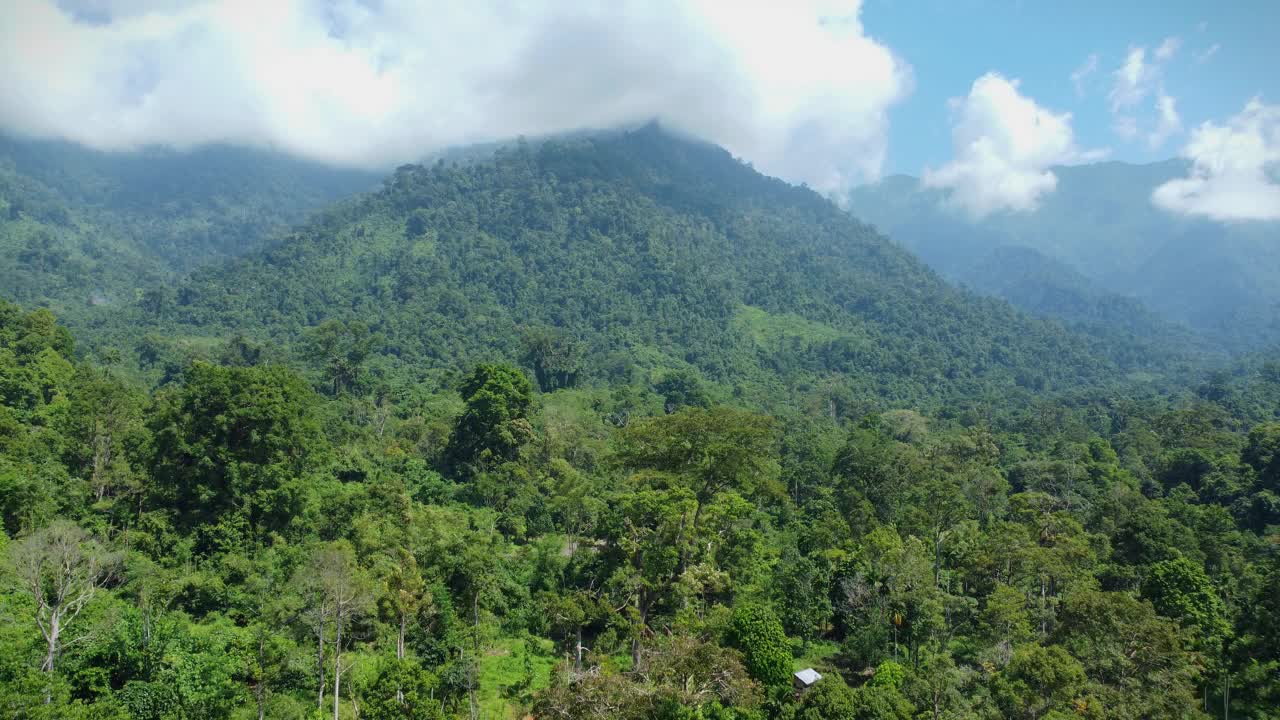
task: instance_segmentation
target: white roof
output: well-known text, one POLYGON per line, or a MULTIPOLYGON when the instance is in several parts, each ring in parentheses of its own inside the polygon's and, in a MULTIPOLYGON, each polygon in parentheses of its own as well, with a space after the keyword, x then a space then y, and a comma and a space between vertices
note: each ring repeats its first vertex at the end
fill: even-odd
POLYGON ((812 668, 807 668, 794 673, 794 677, 807 686, 813 684, 822 678, 822 675, 812 668))

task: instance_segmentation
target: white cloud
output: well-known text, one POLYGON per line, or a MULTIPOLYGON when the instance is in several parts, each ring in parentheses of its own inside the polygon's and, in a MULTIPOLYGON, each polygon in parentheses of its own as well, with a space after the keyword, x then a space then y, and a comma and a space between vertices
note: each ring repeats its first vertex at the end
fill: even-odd
POLYGON ((1193 162, 1188 177, 1167 182, 1153 191, 1152 200, 1158 206, 1176 213, 1204 216, 1223 221, 1258 220, 1280 220, 1280 183, 1276 180, 1280 169, 1280 105, 1268 105, 1255 98, 1222 126, 1208 121, 1193 130, 1182 154, 1193 162))
MULTIPOLYGON (((1135 114, 1150 96, 1154 96, 1154 127, 1146 137, 1152 148, 1158 148, 1171 136, 1181 131, 1181 122, 1177 115, 1174 100, 1164 91, 1164 69, 1182 47, 1180 38, 1172 36, 1164 39, 1149 55, 1146 47, 1136 46, 1130 48, 1123 63, 1112 73, 1113 85, 1108 97, 1113 120, 1112 130, 1123 139, 1132 140, 1140 135, 1139 118, 1135 114)), ((1143 117, 1151 117, 1144 112, 1143 117)))
POLYGON ((1139 131, 1138 126, 1137 119, 1130 115, 1122 115, 1114 118, 1113 123, 1113 131, 1118 135, 1126 140, 1131 139, 1137 136, 1139 131))
POLYGON ((1083 65, 1072 72, 1070 77, 1078 97, 1083 97, 1085 93, 1084 86, 1084 81, 1090 76, 1096 72, 1099 62, 1099 56, 1095 53, 1089 55, 1083 65))
POLYGON ((1146 63, 1146 47, 1134 47, 1129 50, 1123 64, 1113 73, 1114 83, 1109 96, 1111 111, 1117 113, 1135 106, 1141 102, 1149 92, 1153 74, 1151 67, 1146 63))
POLYGON ((1181 40, 1177 37, 1168 37, 1163 40, 1154 53, 1157 61, 1162 62, 1166 62, 1172 59, 1177 52, 1181 45, 1181 40))
POLYGON ((1214 43, 1202 51, 1195 53, 1195 62, 1198 64, 1203 64, 1209 61, 1219 51, 1221 47, 1219 43, 1214 43))
POLYGON ((270 146, 327 162, 369 166, 389 166, 449 145, 588 127, 605 127, 653 118, 724 145, 767 172, 831 191, 878 177, 885 158, 888 109, 911 91, 911 69, 887 48, 864 34, 858 0, 734 4, 711 0, 633 0, 588 4, 541 0, 473 0, 463 3, 404 0, 210 0, 186 2, 179 0, 6 0, 0 11, 0 127, 27 135, 62 138, 109 150, 159 144, 183 147, 218 141, 270 146))
POLYGON ((1053 165, 1091 160, 1103 156, 1101 151, 1082 152, 1076 146, 1071 125, 1071 113, 1054 113, 1019 92, 1017 80, 1009 80, 996 73, 989 73, 975 80, 967 98, 952 100, 955 113, 953 136, 955 159, 941 168, 924 170, 923 181, 926 186, 951 189, 950 202, 978 218, 1000 210, 1028 211, 1036 208, 1041 197, 1056 188, 1057 178, 1049 168, 1053 165))
POLYGON ((1156 104, 1159 118, 1156 129, 1148 136, 1149 145, 1153 150, 1161 147, 1168 139, 1182 130, 1182 125, 1180 117, 1176 109, 1176 100, 1162 91, 1158 96, 1156 104))

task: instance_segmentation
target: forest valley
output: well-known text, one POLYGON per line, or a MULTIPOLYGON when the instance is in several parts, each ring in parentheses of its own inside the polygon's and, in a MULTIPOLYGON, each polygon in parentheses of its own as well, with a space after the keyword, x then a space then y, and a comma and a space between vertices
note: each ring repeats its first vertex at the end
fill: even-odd
POLYGON ((188 275, 93 274, 113 261, 79 255, 88 236, 121 239, 88 208, 39 213, 15 181, 4 201, 1 240, 21 250, 4 272, 29 279, 0 310, 0 716, 31 719, 472 718, 727 720, 1280 718, 1280 362, 1247 355, 1214 365, 1166 338, 1083 332, 950 287, 904 251, 811 192, 760 176, 722 151, 641 132, 517 148, 484 162, 401 168, 379 191, 343 202, 268 246, 188 275), (147 283, 106 288, 103 303, 78 294, 98 281, 147 283), (792 673, 811 667, 824 677, 798 690, 792 673))
POLYGON ((255 363, 257 347, 230 344, 220 363, 193 362, 177 380, 150 394, 108 366, 77 360, 71 335, 49 312, 0 305, 0 497, 6 530, 0 692, 6 716, 35 718, 442 717, 636 718, 1191 717, 1275 717, 1280 666, 1280 423, 1235 415, 1240 395, 1280 396, 1280 367, 1266 365, 1250 383, 1205 388, 1190 402, 1045 402, 995 418, 929 418, 905 409, 848 417, 763 414, 713 402, 697 381, 673 373, 649 385, 538 391, 524 370, 505 364, 479 364, 446 393, 392 399, 334 388, 281 365, 255 363), (803 694, 792 691, 791 672, 817 667, 825 677, 803 694))

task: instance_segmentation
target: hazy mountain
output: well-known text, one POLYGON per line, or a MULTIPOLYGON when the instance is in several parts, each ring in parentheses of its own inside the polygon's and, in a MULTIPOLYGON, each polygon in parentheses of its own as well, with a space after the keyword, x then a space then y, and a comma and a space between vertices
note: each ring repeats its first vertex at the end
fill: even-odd
POLYGON ((67 143, 25 141, 0 136, 0 280, 8 297, 73 313, 86 305, 131 303, 141 291, 200 265, 264 246, 271 237, 330 201, 376 186, 378 176, 367 172, 335 169, 270 152, 220 146, 181 152, 156 149, 125 153, 102 153, 67 143))
MULTIPOLYGON (((916 179, 899 175, 855 190, 848 197, 850 212, 871 222, 914 251, 943 274, 985 292, 1004 297, 1029 310, 1076 321, 1085 305, 1120 305, 1122 297, 1136 300, 1166 321, 1184 324, 1214 341, 1234 349, 1256 349, 1280 341, 1280 223, 1222 223, 1173 215, 1151 204, 1150 193, 1163 182, 1186 173, 1181 160, 1144 165, 1113 162, 1053 169, 1059 178, 1056 191, 1044 197, 1039 210, 1027 213, 1004 212, 975 221, 947 203, 946 192, 923 188, 916 179), (1050 303, 1009 289, 1029 282, 1048 283, 1058 300, 1050 303), (1028 254, 1009 255, 1009 246, 1035 251, 1045 260, 1027 265, 1028 254), (1060 269, 1046 272, 1052 263, 1060 269)), ((1121 320, 1132 321, 1134 314, 1121 313, 1121 320)), ((1108 313, 1089 311, 1088 315, 1103 317, 1108 313)))

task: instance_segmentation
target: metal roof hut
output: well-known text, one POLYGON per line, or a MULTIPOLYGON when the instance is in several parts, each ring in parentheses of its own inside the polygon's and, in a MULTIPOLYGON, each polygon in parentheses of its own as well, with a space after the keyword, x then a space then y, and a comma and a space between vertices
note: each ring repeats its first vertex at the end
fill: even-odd
POLYGON ((804 690, 810 687, 817 682, 822 679, 822 675, 812 668, 807 668, 793 673, 793 684, 796 690, 804 690))

